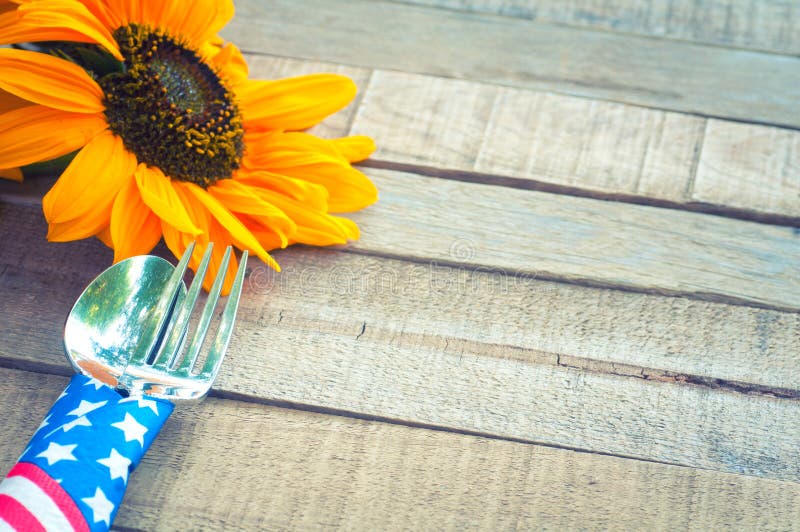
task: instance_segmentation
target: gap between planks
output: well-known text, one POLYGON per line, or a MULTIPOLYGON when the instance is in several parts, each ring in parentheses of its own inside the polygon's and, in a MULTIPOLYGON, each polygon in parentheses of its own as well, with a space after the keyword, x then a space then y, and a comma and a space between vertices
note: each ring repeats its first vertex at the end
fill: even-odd
MULTIPOLYGON (((531 124, 513 126, 513 138, 496 138, 493 132, 478 143, 465 132, 485 130, 487 117, 468 113, 468 121, 445 110, 464 112, 473 105, 464 96, 475 91, 487 93, 480 98, 492 98, 497 86, 394 73, 375 71, 326 63, 256 55, 247 57, 254 77, 276 78, 327 70, 348 75, 363 89, 348 107, 311 130, 316 134, 329 138, 351 133, 372 135, 378 142, 378 152, 361 165, 366 168, 391 169, 456 180, 711 214, 786 226, 800 227, 800 133, 774 128, 747 126, 726 121, 713 121, 701 128, 691 125, 691 116, 674 115, 672 129, 662 134, 674 135, 685 129, 695 130, 693 143, 678 142, 680 149, 659 143, 654 147, 637 137, 654 134, 646 128, 636 135, 622 133, 631 129, 625 124, 663 120, 659 111, 643 111, 631 106, 597 103, 603 110, 594 120, 603 125, 605 133, 618 140, 607 146, 597 135, 567 134, 555 125, 573 123, 571 97, 559 97, 528 91, 516 91, 512 100, 525 108, 541 97, 555 97, 564 111, 550 111, 552 120, 530 117, 531 124), (455 103, 433 115, 422 110, 439 106, 436 102, 444 95, 455 103), (412 106, 415 119, 411 121, 393 115, 397 108, 412 106), (537 148, 535 130, 545 126, 547 142, 537 148), (584 160, 579 169, 559 170, 566 162, 584 160), (392 94, 397 91, 414 95, 404 104, 392 94), (654 117, 644 119, 637 114, 643 112, 654 117), (439 92, 433 86, 444 82, 439 92), (638 153, 645 145, 647 154, 638 153)), ((21 185, 0 179, 0 195, 8 202, 36 203, 54 180, 34 177, 21 185)), ((502 98, 492 105, 492 115, 503 112, 502 98)))
MULTIPOLYGON (((478 527, 485 529, 552 526, 556 528, 607 527, 724 527, 785 528, 800 519, 800 484, 581 453, 536 446, 248 404, 215 398, 175 411, 132 477, 115 529, 230 528, 256 529, 271 528, 316 529, 322 527, 392 529, 431 527, 455 530, 478 527)), ((0 471, 6 471, 35 427, 30 421, 43 416, 67 379, 1 370, 0 402, 28 405, 26 409, 8 409, 6 423, 20 430, 0 432, 0 471)))
POLYGON ((471 171, 442 168, 411 163, 404 163, 373 157, 359 163, 358 167, 389 170, 470 183, 483 184, 526 190, 531 190, 563 195, 589 198, 606 201, 625 203, 713 215, 767 224, 800 228, 800 216, 758 211, 749 209, 698 201, 681 202, 655 197, 600 191, 574 186, 570 186, 532 178, 523 178, 471 171))
POLYGON ((222 32, 248 52, 269 51, 277 55, 466 79, 488 81, 502 85, 550 90, 679 111, 699 112, 705 115, 799 128, 800 124, 795 115, 800 58, 752 52, 551 25, 517 19, 463 12, 457 13, 424 7, 382 2, 306 0, 302 3, 276 0, 267 7, 253 0, 238 2, 237 15, 222 32), (753 92, 765 96, 754 101, 753 92))
POLYGON ((419 5, 462 12, 476 12, 553 24, 624 34, 640 35, 657 39, 707 44, 706 45, 787 55, 800 55, 800 12, 783 0, 730 0, 719 2, 706 2, 702 0, 616 0, 612 2, 598 2, 594 0, 575 0, 566 2, 562 0, 388 0, 393 3, 419 5))
MULTIPOLYGON (((509 358, 501 350, 488 357, 479 353, 455 353, 437 346, 419 345, 418 338, 401 336, 404 329, 442 331, 438 312, 455 312, 463 319, 453 325, 463 329, 459 336, 490 333, 506 339, 515 330, 526 342, 542 340, 541 334, 552 333, 556 339, 575 340, 572 333, 561 328, 571 323, 594 334, 594 327, 568 312, 563 325, 547 322, 540 333, 526 328, 474 327, 472 322, 491 309, 483 306, 475 317, 446 291, 439 299, 452 302, 450 310, 435 299, 408 300, 405 313, 391 307, 392 299, 347 300, 323 277, 316 280, 324 291, 318 294, 306 267, 297 272, 306 283, 292 282, 278 292, 253 270, 240 309, 239 325, 217 385, 219 390, 277 400, 449 428, 624 456, 777 478, 800 479, 800 473, 787 454, 798 427, 788 421, 796 418, 797 401, 739 394, 697 387, 624 378, 509 358), (263 321, 273 304, 287 305, 295 297, 296 311, 275 311, 275 318, 263 321), (391 316, 383 330, 363 324, 381 313, 391 316), (336 315, 348 319, 332 329, 336 315)), ((4 348, 7 356, 61 359, 59 323, 96 268, 86 264, 108 260, 86 249, 103 247, 98 242, 32 246, 18 232, 7 244, 26 242, 2 277, 8 303, 4 348), (52 264, 73 264, 71 268, 52 270, 52 264), (27 298, 9 297, 23 290, 27 298)), ((709 322, 694 339, 701 357, 717 334, 730 337, 722 328, 728 311, 739 313, 748 309, 713 307, 709 322)), ((332 271, 321 262, 326 257, 349 260, 349 255, 316 249, 306 257, 318 271, 332 271)), ((771 312, 776 345, 791 344, 792 332, 774 321, 782 316, 771 312)), ((551 316, 541 297, 531 300, 522 292, 522 304, 532 304, 524 318, 530 322, 533 310, 551 316)), ((680 331, 669 329, 663 340, 633 326, 634 335, 643 335, 645 347, 654 342, 667 342, 680 331)), ((750 341, 741 321, 732 320, 733 339, 750 341)), ((489 298, 503 309, 516 300, 511 292, 508 298, 489 298)), ((674 307, 666 316, 676 326, 682 314, 674 307)), ((285 264, 303 249, 287 251, 279 260, 285 264)), ((737 360, 720 346, 723 365, 737 360)), ((601 347, 591 338, 585 338, 589 351, 601 347)), ((608 337, 609 349, 627 346, 608 337)), ((633 316, 649 307, 644 299, 642 309, 629 309, 633 316)), ((777 378, 792 379, 798 373, 790 372, 777 378)), ((616 318, 602 327, 615 327, 616 318)), ((690 351, 684 362, 695 360, 690 351)), ((769 357, 783 355, 780 348, 769 357)), ((597 301, 602 309, 609 301, 597 301)))
MULTIPOLYGON (((503 337, 496 335, 482 339, 419 331, 411 324, 403 325, 401 335, 392 340, 397 345, 440 347, 442 352, 465 353, 476 356, 512 358, 527 363, 551 365, 609 375, 708 388, 738 393, 788 399, 800 399, 800 381, 782 378, 796 373, 787 360, 776 358, 781 351, 792 351, 792 331, 800 327, 800 320, 787 320, 778 313, 735 308, 711 310, 718 304, 702 304, 690 312, 701 324, 705 315, 718 314, 724 309, 725 320, 744 336, 758 338, 762 356, 769 357, 770 376, 757 365, 742 373, 724 371, 724 362, 733 363, 737 355, 746 360, 745 352, 759 351, 756 345, 739 345, 735 352, 718 340, 712 341, 708 336, 690 341, 691 327, 684 330, 683 349, 688 357, 705 346, 705 363, 713 362, 713 370, 687 365, 692 359, 686 358, 680 363, 657 367, 644 367, 643 362, 664 364, 669 361, 655 351, 639 359, 605 355, 582 350, 567 352, 564 345, 532 342, 528 341, 503 343, 503 337), (766 335, 763 328, 768 322, 773 332, 766 335), (749 330, 751 320, 759 323, 755 330, 749 330), (767 351, 762 347, 768 344, 773 347, 767 351)), ((324 282, 316 286, 310 284, 309 269, 318 266, 332 272, 361 271, 367 276, 389 277, 399 271, 403 279, 412 274, 414 266, 395 258, 383 263, 378 256, 349 253, 344 249, 336 251, 310 250, 300 248, 280 260, 284 267, 280 283, 260 265, 249 267, 247 285, 271 293, 280 285, 285 290, 274 292, 279 305, 286 305, 295 291, 285 288, 297 282, 312 294, 325 289, 324 282)), ((9 354, 0 358, 0 367, 65 375, 70 373, 61 356, 27 358, 19 354, 33 351, 30 345, 6 349, 9 354)), ((482 283, 492 286, 514 286, 513 282, 503 279, 501 273, 478 272, 479 276, 496 275, 497 279, 476 278, 447 281, 447 269, 460 278, 459 268, 440 264, 422 264, 437 271, 443 276, 437 280, 432 270, 430 282, 440 285, 462 283, 476 288, 482 283)), ((91 272, 84 279, 77 279, 62 288, 68 288, 66 295, 46 308, 54 308, 52 315, 40 316, 47 323, 57 323, 68 310, 73 298, 91 278, 91 272)), ((320 317, 314 326, 315 330, 344 334, 349 330, 360 327, 354 336, 357 341, 367 333, 367 321, 362 321, 360 326, 343 321, 327 322, 320 317)), ((0 286, 13 291, 20 283, 30 285, 29 298, 39 300, 36 288, 40 282, 37 275, 27 274, 28 279, 9 282, 5 275, 16 275, 8 264, 0 267, 0 286)), ((250 308, 251 302, 244 301, 241 319, 259 327, 269 326, 264 308, 250 308)), ((586 301, 575 306, 589 306, 592 292, 603 293, 604 289, 564 288, 563 301, 586 301)), ((290 307, 278 309, 275 324, 294 326, 301 322, 290 307)), ((46 333, 28 329, 25 337, 50 338, 39 345, 58 343, 60 330, 57 326, 46 333)), ((586 340, 587 344, 599 345, 614 326, 595 319, 596 338, 586 340)), ((530 284, 538 294, 556 291, 555 285, 540 279, 528 279, 523 285, 530 284)), ((603 304, 613 314, 630 305, 635 300, 625 295, 620 302, 603 304)), ((14 310, 3 311, 12 327, 18 322, 14 317, 27 306, 17 304, 14 310)), ((629 337, 640 333, 643 323, 631 322, 630 331, 619 331, 620 335, 629 337)), ((664 297, 654 296, 643 308, 664 307, 664 297)), ((76 269, 88 272, 99 271, 101 266, 75 264, 76 269)), ((516 310, 509 310, 490 320, 507 321, 516 310)), ((93 242, 75 243, 76 248, 96 248, 100 245, 93 242)), ((668 352, 677 348, 661 338, 661 350, 668 352)), ((389 288, 394 294, 407 292, 409 287, 399 285, 389 288)), ((161 246, 153 252, 172 260, 168 251, 161 246)), ((96 249, 77 255, 104 257, 96 249)), ((483 301, 487 314, 493 311, 476 291, 476 301, 483 301)), ((48 261, 49 246, 36 255, 48 261)), ((3 332, 7 339, 18 336, 11 328, 3 332)), ((453 300, 458 294, 443 294, 437 299, 453 300)), ((390 312, 368 312, 373 319, 390 312)), ((625 350, 642 351, 644 346, 628 346, 625 350)), ((352 316, 354 309, 342 309, 340 314, 352 316)), ((368 336, 374 335, 375 323, 370 322, 368 336)), ((477 329, 488 326, 488 321, 473 324, 477 329)), ((360 300, 367 294, 349 292, 360 300)), ((551 306, 561 308, 564 304, 554 301, 551 306)), ((642 316, 641 311, 633 311, 631 316, 642 316)), ((30 242, 32 237, 23 237, 21 241, 30 242)), ((355 306, 367 306, 368 302, 363 301, 355 306)), ((331 285, 329 289, 335 293, 339 289, 331 285)), ((651 336, 647 343, 652 345, 655 338, 651 336)), ((408 307, 419 304, 409 300, 408 307)), ((729 333, 720 331, 720 339, 729 333)), ((58 253, 63 258, 73 255, 58 253)), ((745 366, 740 360, 735 366, 745 366)))
POLYGON ((327 70, 349 75, 362 89, 356 102, 311 131, 324 137, 363 133, 376 139, 379 150, 362 166, 405 170, 432 176, 701 212, 782 225, 800 226, 800 133, 783 129, 755 126, 720 120, 705 121, 689 115, 517 89, 510 89, 488 84, 344 66, 318 62, 249 54, 248 59, 254 77, 276 78, 327 70))
MULTIPOLYGON (((466 320, 471 326, 451 332, 429 328, 427 318, 408 324, 405 332, 478 342, 527 349, 526 353, 544 352, 558 355, 596 362, 572 363, 584 367, 594 363, 634 367, 628 373, 709 384, 789 397, 800 385, 791 353, 796 351, 800 314, 717 303, 631 291, 583 286, 487 266, 474 243, 460 251, 457 246, 470 244, 452 235, 453 242, 444 257, 391 256, 374 248, 354 249, 353 244, 335 252, 297 248, 276 254, 285 269, 278 277, 262 265, 253 265, 248 282, 258 289, 287 289, 282 297, 296 298, 297 292, 286 285, 295 283, 324 300, 334 309, 350 303, 332 297, 339 289, 362 302, 342 311, 350 328, 350 317, 362 315, 364 306, 374 309, 363 316, 374 320, 379 315, 389 324, 405 308, 436 308, 440 312, 450 312, 452 321, 466 320), (570 337, 583 338, 588 330, 593 332, 584 345, 539 339, 534 331, 554 328, 570 337), (673 340, 663 333, 679 324, 695 323, 699 330, 684 324, 673 340), (457 260, 459 251, 469 254, 479 267, 465 265, 457 260), (572 322, 579 317, 587 324, 585 330, 575 328, 572 322), (495 329, 491 335, 477 336, 470 331, 495 329), (457 301, 463 301, 464 310, 453 313, 457 301), (473 313, 473 304, 478 304, 483 312, 473 313), (398 307, 395 312, 389 308, 394 299, 398 307), (609 347, 604 353, 599 350, 600 345, 609 347), (613 316, 626 316, 619 323, 613 316)), ((110 251, 93 239, 63 245, 44 242, 46 228, 37 207, 8 205, 0 222, 0 234, 6 234, 4 249, 15 261, 2 266, 5 289, 24 292, 28 285, 35 287, 55 281, 64 285, 52 297, 58 298, 64 315, 87 282, 110 262, 110 251), (57 263, 74 264, 74 268, 51 269, 57 263)), ((21 312, 25 305, 17 305, 7 313, 11 318, 21 312)), ((54 313, 50 320, 59 324, 65 317, 54 313)), ((31 293, 26 301, 37 302, 31 293)))

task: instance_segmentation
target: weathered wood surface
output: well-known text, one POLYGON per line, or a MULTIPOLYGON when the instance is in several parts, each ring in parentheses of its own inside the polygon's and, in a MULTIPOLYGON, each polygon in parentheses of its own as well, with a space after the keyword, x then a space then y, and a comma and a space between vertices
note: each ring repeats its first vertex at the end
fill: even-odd
POLYGON ((796 55, 800 54, 800 8, 789 0, 595 0, 400 0, 405 3, 433 6, 495 14, 543 22, 668 38, 796 55))
POLYGON ((315 71, 338 71, 350 76, 361 86, 360 99, 313 130, 327 137, 364 133, 380 139, 378 150, 367 164, 383 166, 411 165, 419 171, 446 177, 605 198, 715 213, 793 225, 800 225, 800 172, 790 153, 800 137, 797 131, 714 120, 707 128, 704 118, 622 104, 432 76, 346 67, 330 63, 248 55, 252 76, 270 78, 298 75, 315 71), (718 157, 724 157, 715 180, 709 180, 707 168, 718 157), (748 142, 732 142, 730 129, 748 137, 748 142), (700 180, 695 179, 701 162, 700 180))
MULTIPOLYGON (((734 527, 769 529, 789 529, 800 520, 800 484, 562 450, 538 446, 212 398, 196 406, 179 409, 169 421, 134 475, 115 526, 125 529, 310 529, 329 528, 352 529, 494 529, 542 527, 567 528, 671 528, 710 529, 734 527)), ((0 404, 25 404, 25 408, 7 409, 6 423, 20 427, 19 431, 0 431, 0 475, 6 472, 36 426, 29 421, 44 415, 68 379, 0 368, 0 404)))
POLYGON ((508 188, 443 180, 377 169, 370 172, 381 191, 381 207, 352 215, 363 225, 362 238, 349 249, 426 261, 439 261, 555 279, 643 291, 672 294, 797 310, 800 299, 800 234, 792 229, 674 210, 519 190, 510 193, 508 188))
POLYGON ((222 34, 240 44, 246 51, 450 77, 545 90, 704 115, 800 128, 797 103, 800 99, 800 58, 794 57, 545 24, 506 17, 496 17, 381 1, 345 0, 269 1, 248 0, 237 3, 237 16, 222 34))
MULTIPOLYGON (((481 268, 460 268, 335 251, 298 248, 277 253, 283 270, 279 275, 258 262, 251 266, 248 282, 257 297, 244 299, 240 317, 257 327, 293 316, 298 323, 308 323, 310 332, 318 329, 350 336, 364 324, 404 337, 441 345, 444 338, 451 348, 464 347, 497 356, 504 347, 530 362, 567 365, 598 371, 656 379, 698 380, 709 385, 733 386, 787 396, 800 395, 800 359, 796 356, 800 334, 800 314, 690 299, 582 286, 548 281, 481 268)), ((9 293, 26 296, 7 298, 0 335, 6 339, 5 349, 18 361, 61 363, 60 338, 62 321, 81 289, 110 261, 111 253, 96 240, 56 245, 42 241, 46 228, 37 205, 0 204, 0 286, 9 293), (58 292, 51 289, 53 278, 60 284, 58 292)))
POLYGON ((363 227, 361 239, 348 249, 386 256, 488 269, 503 273, 652 293, 658 293, 796 311, 800 309, 800 233, 792 229, 687 212, 523 190, 510 193, 508 188, 437 179, 405 173, 374 169, 370 172, 381 191, 381 206, 352 215, 363 227))
MULTIPOLYGON (((361 87, 355 103, 313 131, 329 137, 361 132, 376 138, 380 150, 365 168, 382 191, 379 204, 353 216, 362 228, 362 239, 340 250, 292 249, 275 253, 284 270, 279 276, 252 262, 233 342, 211 400, 176 414, 137 473, 116 525, 124 529, 291 529, 718 528, 793 529, 800 521, 800 370, 800 232, 797 105, 800 98, 797 9, 782 1, 687 0, 530 2, 526 0, 274 1, 237 1, 238 16, 224 33, 247 51, 253 77, 279 77, 317 71, 344 72, 361 87)), ((63 318, 86 283, 111 262, 111 253, 97 241, 45 244, 40 199, 52 180, 32 180, 21 186, 0 182, 0 405, 14 405, 0 438, 0 474, 6 470, 70 373, 60 346, 63 318)))
POLYGON ((358 134, 369 132, 382 140, 375 156, 377 160, 426 166, 435 169, 460 170, 484 174, 486 181, 497 175, 535 183, 549 184, 624 197, 642 197, 685 204, 702 143, 705 120, 697 117, 622 104, 473 82, 397 72, 375 71, 354 122, 352 132, 358 134))
MULTIPOLYGON (((340 252, 288 250, 277 255, 286 270, 276 277, 260 266, 253 267, 244 293, 237 332, 216 387, 222 392, 256 401, 264 400, 406 423, 426 425, 570 448, 780 479, 800 480, 795 447, 800 438, 797 363, 794 357, 800 315, 726 306, 547 283, 514 286, 511 279, 446 268, 356 256, 340 252), (702 367, 707 352, 718 348, 716 368, 725 368, 726 350, 754 373, 767 365, 794 383, 792 389, 777 390, 788 398, 769 397, 770 389, 729 386, 709 380, 690 385, 659 371, 646 380, 639 349, 661 352, 655 359, 665 364, 672 356, 688 367, 702 367), (672 354, 684 344, 677 340, 682 313, 696 332, 684 332, 697 351, 672 354), (619 331, 613 325, 649 307, 655 324, 643 317, 619 331), (600 316, 577 321, 583 301, 592 303, 600 316), (745 338, 734 329, 749 322, 758 338, 745 338), (750 363, 754 340, 761 346, 761 364, 750 363), (576 293, 583 296, 558 312, 553 311, 576 293), (641 339, 625 345, 620 336, 628 333, 641 339), (653 335, 659 319, 665 330, 653 335), (565 342, 551 338, 569 334, 565 342), (609 355, 594 355, 604 348, 609 355), (624 314, 610 314, 613 307, 624 314)), ((15 260, 4 260, 1 285, 8 294, 24 293, 26 298, 4 297, 0 311, 5 317, 0 358, 6 366, 67 374, 61 351, 61 324, 76 295, 106 260, 97 242, 22 247, 33 238, 23 233, 2 243, 15 260), (54 272, 55 255, 71 267, 54 272), (48 282, 62 287, 54 296, 48 282)), ((30 207, 8 206, 3 219, 32 220, 30 207)))
POLYGON ((800 132, 774 128, 714 120, 709 120, 692 193, 692 200, 747 208, 756 205, 763 210, 797 216, 800 212, 800 132))

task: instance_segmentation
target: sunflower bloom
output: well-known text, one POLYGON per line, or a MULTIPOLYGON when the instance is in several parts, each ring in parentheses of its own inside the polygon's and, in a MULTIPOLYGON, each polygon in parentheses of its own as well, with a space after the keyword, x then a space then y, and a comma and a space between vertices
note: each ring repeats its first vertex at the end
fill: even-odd
MULTIPOLYGON (((39 51, 56 42, 66 45, 55 53, 0 47, 0 177, 22 180, 20 167, 78 152, 42 201, 50 241, 68 241, 96 236, 114 250, 114 261, 150 252, 162 237, 172 253, 180 257, 191 240, 199 242, 190 266, 196 268, 206 242, 217 242, 210 268, 217 272, 226 243, 247 250, 277 270, 278 266, 267 251, 292 244, 337 245, 360 236, 353 221, 329 214, 355 211, 377 201, 377 189, 352 163, 365 159, 375 148, 370 138, 358 136, 327 140, 302 132, 350 103, 357 89, 349 78, 333 74, 318 74, 278 80, 249 80, 246 62, 237 48, 216 35, 234 14, 231 0, 164 1, 160 0, 0 0, 0 44, 43 43, 39 51), (112 67, 97 72, 78 51, 90 50, 112 67)), ((234 259, 228 269, 226 293, 238 266, 234 259)))

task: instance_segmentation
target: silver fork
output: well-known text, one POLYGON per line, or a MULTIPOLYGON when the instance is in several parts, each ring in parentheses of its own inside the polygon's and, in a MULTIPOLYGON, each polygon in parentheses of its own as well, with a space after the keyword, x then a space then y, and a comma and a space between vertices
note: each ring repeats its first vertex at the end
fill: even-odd
POLYGON ((29 529, 31 518, 43 529, 54 530, 89 527, 93 530, 108 530, 124 495, 129 475, 139 463, 173 411, 175 399, 198 399, 207 393, 217 375, 231 337, 246 267, 247 251, 243 256, 214 338, 207 350, 205 346, 232 252, 229 246, 191 339, 187 340, 192 315, 213 253, 210 244, 187 293, 182 280, 195 245, 190 245, 176 268, 156 256, 135 257, 112 266, 95 279, 76 302, 65 327, 65 347, 77 374, 58 398, 17 463, 0 486, 0 522, 29 529), (49 495, 42 492, 41 496, 58 498, 59 504, 42 502, 39 491, 29 489, 33 478, 48 485, 49 495), (208 353, 198 372, 193 370, 202 351, 208 353))
POLYGON ((167 282, 157 305, 152 311, 158 323, 140 342, 119 379, 117 389, 122 394, 135 396, 144 395, 170 400, 181 399, 198 399, 207 394, 219 371, 231 337, 243 284, 248 252, 244 251, 230 292, 219 322, 216 335, 201 368, 197 373, 193 371, 208 334, 226 274, 232 250, 231 246, 227 247, 221 264, 190 342, 185 346, 191 317, 199 296, 212 254, 213 243, 209 243, 189 289, 187 293, 182 281, 194 248, 193 242, 187 249, 167 282))

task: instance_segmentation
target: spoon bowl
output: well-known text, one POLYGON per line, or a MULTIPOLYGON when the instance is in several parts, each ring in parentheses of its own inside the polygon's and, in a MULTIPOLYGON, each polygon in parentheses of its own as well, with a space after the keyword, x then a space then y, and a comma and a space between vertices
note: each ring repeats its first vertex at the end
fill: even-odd
MULTIPOLYGON (((163 288, 176 268, 163 258, 148 255, 129 258, 111 266, 102 273, 83 291, 70 312, 65 324, 64 341, 66 356, 75 370, 87 376, 95 378, 112 387, 116 387, 128 364, 129 358, 143 338, 152 336, 156 330, 160 316, 152 312, 163 292, 163 288)), ((178 304, 185 293, 185 287, 181 287, 178 304)))

